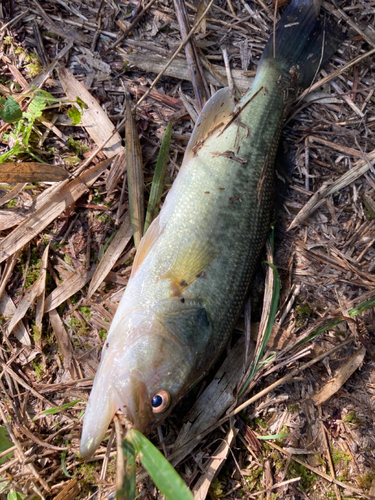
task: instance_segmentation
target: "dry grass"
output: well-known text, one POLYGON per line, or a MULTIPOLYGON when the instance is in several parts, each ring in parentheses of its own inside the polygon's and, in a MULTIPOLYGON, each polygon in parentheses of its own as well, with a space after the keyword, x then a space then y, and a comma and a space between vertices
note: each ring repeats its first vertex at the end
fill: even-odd
MULTIPOLYGON (((147 200, 159 146, 169 120, 174 125, 166 181, 166 192, 176 175, 195 119, 207 94, 229 82, 239 94, 249 87, 260 55, 274 25, 274 5, 260 0, 248 4, 241 0, 215 1, 206 17, 203 5, 186 3, 186 12, 177 17, 171 0, 155 0, 142 7, 139 2, 14 0, 1 3, 0 10, 1 71, 0 89, 18 94, 17 100, 23 105, 34 84, 59 97, 80 95, 87 105, 80 125, 73 127, 59 108, 51 106, 35 124, 30 143, 33 153, 50 164, 64 165, 71 178, 53 184, 18 181, 16 186, 3 178, 0 187, 0 305, 2 341, 0 352, 0 419, 6 424, 14 444, 12 457, 0 464, 1 499, 11 490, 30 498, 103 499, 115 491, 116 434, 121 435, 120 419, 92 460, 85 462, 78 455, 82 416, 108 328, 128 279, 135 250, 131 237, 123 137, 127 93, 136 104, 137 129, 142 150, 144 191, 147 200), (180 51, 148 92, 156 75, 162 71, 180 45, 180 51), (196 35, 182 45, 194 23, 199 24, 196 35), (192 82, 192 70, 198 67, 200 78, 192 82)), ((254 498, 375 498, 375 442, 374 419, 374 308, 366 310, 357 320, 344 322, 305 345, 284 350, 325 318, 347 318, 349 310, 375 296, 375 147, 374 124, 375 57, 374 2, 348 0, 339 7, 324 3, 323 13, 340 24, 348 37, 329 64, 320 72, 305 99, 296 102, 284 130, 283 143, 295 157, 297 166, 277 220, 275 262, 281 274, 281 305, 266 355, 280 353, 259 377, 250 394, 251 401, 238 416, 233 391, 243 373, 237 361, 251 332, 248 358, 259 322, 264 278, 261 268, 253 288, 251 325, 247 307, 235 334, 224 367, 219 368, 182 402, 153 441, 165 451, 198 498, 254 498), (256 440, 256 435, 288 433, 289 437, 276 443, 256 440), (220 421, 223 412, 231 406, 232 416, 220 421), (201 413, 209 406, 212 414, 201 413)), ((147 476, 140 474, 140 498, 156 498, 156 492, 147 476)), ((1 155, 12 144, 5 136, 13 127, 2 123, 1 155)))

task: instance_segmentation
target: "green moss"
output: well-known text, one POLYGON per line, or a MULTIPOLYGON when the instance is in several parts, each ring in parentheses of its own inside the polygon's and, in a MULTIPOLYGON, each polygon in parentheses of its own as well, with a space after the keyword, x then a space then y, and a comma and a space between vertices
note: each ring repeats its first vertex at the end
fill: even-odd
POLYGON ((356 478, 359 488, 364 489, 370 489, 374 480, 375 480, 375 471, 370 471, 356 477, 356 478))
POLYGON ((15 207, 17 203, 17 199, 13 199, 9 201, 9 202, 5 204, 5 208, 11 208, 15 207))
POLYGON ((32 54, 27 55, 25 59, 26 63, 25 68, 29 74, 30 77, 33 78, 35 77, 42 71, 43 67, 39 61, 38 56, 34 53, 30 53, 32 54))
MULTIPOLYGON (((38 278, 40 274, 41 262, 41 258, 39 255, 38 249, 35 246, 31 251, 31 255, 29 265, 27 276, 25 282, 25 287, 26 289, 30 287, 38 278)), ((25 272, 25 265, 21 264, 24 270, 25 272)))
POLYGON ((81 156, 89 150, 89 148, 84 144, 83 144, 81 140, 76 140, 71 136, 69 136, 67 143, 69 149, 73 150, 77 156, 81 156))
POLYGON ((361 421, 357 418, 356 414, 357 413, 353 410, 349 412, 343 419, 344 422, 355 424, 359 424, 360 422, 361 421))
POLYGON ((313 312, 313 310, 307 302, 305 302, 298 305, 297 305, 295 309, 297 318, 296 325, 298 327, 302 327, 305 322, 306 319, 310 317, 313 312))
POLYGON ((79 294, 74 294, 70 299, 71 303, 74 305, 76 305, 79 300, 79 294))
POLYGON ((258 485, 260 488, 260 479, 263 475, 263 467, 260 466, 255 469, 251 472, 251 474, 246 477, 246 480, 251 490, 252 489, 258 485))
POLYGON ((268 425, 267 421, 265 419, 261 418, 255 418, 254 420, 254 424, 262 429, 267 429, 268 425))
POLYGON ((309 491, 317 480, 317 476, 312 472, 308 469, 302 465, 292 460, 288 468, 288 477, 289 479, 297 477, 301 477, 299 486, 302 491, 309 491))
POLYGON ((107 330, 103 328, 98 331, 100 332, 98 332, 101 339, 104 340, 107 338, 107 330))
POLYGON ((98 204, 102 202, 104 196, 100 193, 98 189, 94 189, 94 195, 92 199, 95 204, 98 204))
POLYGON ((94 484, 97 482, 96 481, 94 473, 98 468, 99 467, 99 463, 95 461, 96 462, 85 463, 81 468, 79 472, 81 473, 83 477, 80 483, 86 485, 90 484, 94 484))
MULTIPOLYGON (((84 322, 81 321, 73 316, 71 316, 71 318, 68 324, 77 336, 86 336, 89 329, 88 325, 84 322)), ((72 341, 78 346, 80 346, 80 343, 78 339, 73 336, 72 341)))
POLYGON ((90 320, 91 316, 91 310, 89 306, 82 306, 77 309, 89 320, 90 320))
POLYGON ((298 413, 300 410, 299 406, 296 404, 290 404, 288 407, 289 412, 298 413))
POLYGON ((37 377, 37 380, 40 381, 44 373, 44 368, 42 364, 37 362, 38 361, 34 360, 30 362, 32 363, 31 364, 37 377))
POLYGON ((32 329, 34 342, 36 342, 40 340, 41 338, 41 332, 39 328, 34 324, 32 324, 32 329))
POLYGON ((222 485, 217 477, 212 482, 210 487, 209 490, 209 497, 213 500, 215 500, 222 497, 223 496, 223 492, 222 485))
POLYGON ((348 464, 352 459, 349 453, 345 452, 338 448, 333 448, 331 445, 331 453, 332 461, 335 466, 339 464, 341 462, 343 462, 344 467, 346 468, 348 464))
POLYGON ((72 156, 68 156, 64 158, 64 161, 68 166, 73 167, 80 163, 80 158, 76 155, 72 156))

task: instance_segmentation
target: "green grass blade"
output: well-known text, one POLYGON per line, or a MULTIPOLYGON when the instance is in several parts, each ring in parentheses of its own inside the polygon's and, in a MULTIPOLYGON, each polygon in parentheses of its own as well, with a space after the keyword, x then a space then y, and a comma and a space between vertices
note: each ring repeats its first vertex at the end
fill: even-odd
POLYGON ((63 472, 67 477, 72 479, 76 477, 77 473, 76 473, 73 475, 72 475, 67 471, 66 464, 66 458, 67 450, 65 450, 62 452, 61 459, 61 467, 63 472))
POLYGON ((272 299, 271 304, 267 326, 261 345, 253 362, 251 372, 238 395, 241 396, 247 389, 253 377, 257 373, 264 363, 259 363, 262 357, 265 349, 271 334, 274 323, 279 301, 280 289, 280 279, 279 274, 275 265, 269 262, 265 262, 271 267, 274 277, 272 295, 272 299))
MULTIPOLYGON (((326 323, 313 330, 309 336, 304 339, 299 343, 296 344, 296 348, 314 339, 319 335, 333 328, 347 320, 342 317, 338 317, 327 321, 326 323)), ((353 318, 372 307, 375 307, 375 297, 370 299, 348 311, 349 317, 353 318)))
POLYGON ((168 162, 172 128, 171 122, 167 127, 162 141, 153 178, 149 200, 147 210, 144 229, 144 234, 157 215, 163 190, 168 162))
POLYGON ((269 440, 284 439, 290 435, 289 433, 279 433, 281 434, 271 435, 267 435, 263 436, 261 435, 257 435, 257 439, 262 440, 269 440))
POLYGON ((136 493, 136 450, 132 442, 126 438, 123 442, 123 450, 125 465, 125 472, 122 489, 116 494, 118 499, 134 500, 136 493))
MULTIPOLYGON (((9 439, 9 435, 5 426, 0 426, 0 453, 1 453, 14 446, 13 445, 12 441, 9 439)), ((0 464, 4 463, 8 460, 13 457, 13 452, 11 452, 4 457, 0 459, 0 464)))
POLYGON ((49 415, 53 415, 64 411, 74 406, 83 400, 79 399, 72 402, 66 403, 64 404, 60 407, 51 408, 46 410, 42 412, 36 417, 34 417, 33 421, 37 420, 38 419, 43 416, 49 415))
POLYGON ((182 479, 167 460, 145 436, 136 430, 130 430, 127 434, 125 440, 132 445, 139 454, 142 464, 147 471, 157 487, 167 500, 194 500, 194 497, 182 479))

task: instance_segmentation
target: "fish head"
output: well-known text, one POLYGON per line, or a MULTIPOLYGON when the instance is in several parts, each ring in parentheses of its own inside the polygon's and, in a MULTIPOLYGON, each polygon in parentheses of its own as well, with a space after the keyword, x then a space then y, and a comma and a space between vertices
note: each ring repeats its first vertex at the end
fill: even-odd
MULTIPOLYGON (((92 455, 102 440, 115 413, 120 409, 135 428, 145 435, 162 422, 171 411, 173 407, 197 380, 197 363, 195 353, 199 354, 197 349, 193 352, 191 344, 186 341, 180 330, 186 322, 186 313, 168 310, 166 314, 159 314, 152 310, 138 310, 129 315, 124 321, 118 322, 109 336, 103 350, 102 359, 98 369, 85 413, 80 450, 81 455, 86 459, 92 455)), ((189 310, 187 315, 201 320, 199 312, 189 310)))

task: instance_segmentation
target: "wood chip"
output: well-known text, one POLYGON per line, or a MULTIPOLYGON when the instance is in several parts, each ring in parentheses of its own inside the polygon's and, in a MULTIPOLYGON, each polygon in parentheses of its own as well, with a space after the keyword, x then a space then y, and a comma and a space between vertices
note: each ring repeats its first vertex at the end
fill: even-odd
POLYGON ((356 370, 362 365, 366 351, 365 347, 362 347, 355 352, 347 361, 336 373, 334 377, 319 391, 312 396, 312 399, 316 405, 320 405, 326 401, 338 391, 345 383, 356 370))
POLYGON ((231 448, 235 440, 238 430, 233 426, 234 422, 232 418, 232 424, 228 433, 224 440, 214 452, 213 457, 209 459, 207 464, 205 464, 203 475, 199 478, 192 491, 195 500, 205 500, 212 482, 217 475, 224 464, 227 458, 231 448))
POLYGON ((15 163, 2 163, 0 171, 0 182, 15 183, 40 182, 55 182, 62 181, 68 178, 69 174, 63 167, 56 165, 51 165, 42 163, 30 162, 23 162, 15 163))

